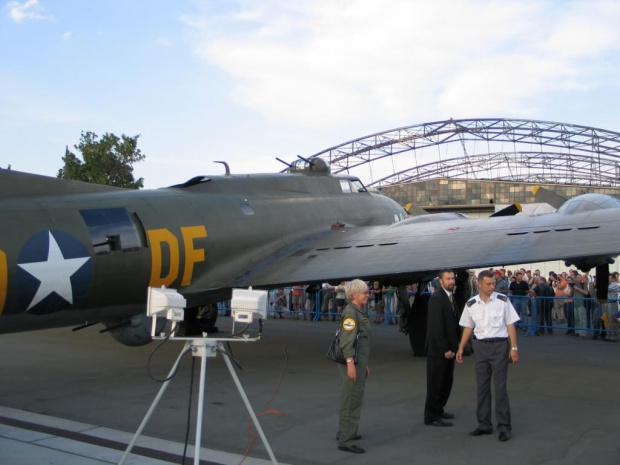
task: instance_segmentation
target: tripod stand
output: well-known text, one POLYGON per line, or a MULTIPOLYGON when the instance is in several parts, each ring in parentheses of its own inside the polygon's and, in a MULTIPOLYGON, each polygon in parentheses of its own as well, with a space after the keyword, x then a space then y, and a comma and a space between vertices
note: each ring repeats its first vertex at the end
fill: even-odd
MULTIPOLYGON (((208 357, 216 357, 218 352, 224 352, 223 341, 245 342, 252 341, 248 339, 221 338, 198 338, 194 339, 185 339, 185 345, 170 372, 167 379, 163 384, 146 414, 128 447, 117 465, 123 465, 125 461, 150 418, 171 381, 171 377, 175 373, 182 358, 190 349, 193 356, 201 358, 200 373, 199 396, 197 408, 196 431, 194 465, 199 465, 201 444, 203 410, 205 389, 206 361, 208 357)), ((228 356, 224 356, 224 360, 256 428, 272 462, 277 465, 277 461, 246 395, 244 390, 228 356)))

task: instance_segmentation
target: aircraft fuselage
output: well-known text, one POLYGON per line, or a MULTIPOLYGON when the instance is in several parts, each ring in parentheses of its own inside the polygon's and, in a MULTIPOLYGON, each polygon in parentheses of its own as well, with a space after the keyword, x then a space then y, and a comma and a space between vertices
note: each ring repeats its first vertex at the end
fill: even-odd
POLYGON ((147 286, 164 286, 177 289, 186 296, 191 307, 226 299, 236 278, 290 244, 296 244, 305 237, 316 237, 339 223, 350 227, 389 224, 404 218, 406 214, 398 204, 383 196, 356 189, 356 178, 325 175, 283 174, 230 176, 218 176, 171 188, 137 191, 102 188, 93 192, 55 188, 66 181, 6 171, 0 174, 29 192, 29 183, 36 185, 35 194, 15 195, 0 200, 0 214, 3 219, 0 240, 0 333, 52 326, 118 319, 145 311, 147 286))

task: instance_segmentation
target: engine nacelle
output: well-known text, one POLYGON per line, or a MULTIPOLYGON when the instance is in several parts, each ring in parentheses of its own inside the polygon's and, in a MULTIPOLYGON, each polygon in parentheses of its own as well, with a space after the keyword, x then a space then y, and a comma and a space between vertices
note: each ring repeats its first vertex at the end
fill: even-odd
MULTIPOLYGON (((138 314, 127 320, 129 324, 119 326, 119 321, 111 322, 104 322, 105 328, 114 328, 109 330, 115 340, 124 345, 135 347, 144 345, 152 341, 151 333, 152 319, 145 314, 138 314)), ((163 330, 167 322, 166 318, 158 318, 156 329, 158 333, 163 330)))

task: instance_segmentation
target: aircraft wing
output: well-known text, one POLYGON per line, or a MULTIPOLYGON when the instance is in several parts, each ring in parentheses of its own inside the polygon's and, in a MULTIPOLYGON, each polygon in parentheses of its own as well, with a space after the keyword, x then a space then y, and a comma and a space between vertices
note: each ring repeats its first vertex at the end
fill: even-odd
POLYGON ((569 214, 554 213, 537 216, 500 217, 481 219, 457 219, 422 222, 416 217, 387 226, 379 226, 335 229, 283 250, 266 261, 256 264, 233 282, 231 286, 269 286, 285 284, 336 281, 358 277, 364 279, 390 279, 403 282, 414 282, 422 278, 431 279, 441 268, 480 268, 494 266, 547 261, 560 259, 587 269, 602 264, 612 262, 611 258, 620 254, 620 243, 612 239, 620 224, 620 209, 569 214))

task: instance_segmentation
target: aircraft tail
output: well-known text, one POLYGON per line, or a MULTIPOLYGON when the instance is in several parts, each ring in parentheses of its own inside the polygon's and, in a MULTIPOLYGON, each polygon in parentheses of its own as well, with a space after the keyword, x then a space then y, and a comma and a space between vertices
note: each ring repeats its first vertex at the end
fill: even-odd
POLYGON ((11 170, 0 169, 0 199, 6 199, 14 197, 28 197, 44 195, 57 195, 81 193, 85 193, 104 192, 114 190, 122 190, 124 189, 109 186, 73 181, 38 175, 11 170))
POLYGON ((544 188, 541 186, 537 186, 532 189, 535 196, 536 203, 546 203, 552 206, 557 210, 566 202, 566 198, 554 192, 544 188))

